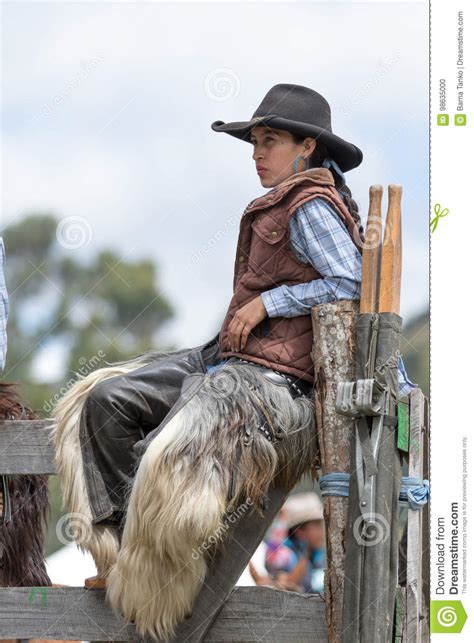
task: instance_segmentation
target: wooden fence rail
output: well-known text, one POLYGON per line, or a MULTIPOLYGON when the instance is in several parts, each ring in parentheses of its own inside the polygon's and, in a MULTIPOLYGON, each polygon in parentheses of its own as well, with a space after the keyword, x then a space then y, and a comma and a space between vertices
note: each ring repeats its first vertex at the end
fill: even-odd
MULTIPOLYGON (((265 531, 284 502, 286 494, 274 486, 270 489, 268 507, 264 517, 246 514, 229 529, 220 554, 215 556, 210 566, 210 574, 195 604, 192 616, 178 627, 175 642, 285 641, 298 643, 327 641, 324 601, 318 596, 260 587, 235 587, 235 583, 264 536, 265 531)), ((74 587, 56 588, 0 588, 0 639, 11 638, 21 639, 38 638, 98 641, 113 640, 140 641, 133 625, 122 622, 106 602, 104 590, 74 587)), ((32 421, 0 421, 0 474, 55 474, 54 449, 48 437, 53 420, 36 420, 32 421)))
MULTIPOLYGON (((20 639, 39 638, 56 640, 119 641, 140 641, 133 625, 122 622, 106 603, 104 590, 67 587, 63 588, 39 588, 34 595, 32 588, 0 588, 0 638, 20 639)), ((227 643, 233 641, 248 641, 306 643, 326 640, 324 617, 324 602, 317 596, 261 587, 240 587, 234 589, 219 615, 204 639, 210 643, 227 643)), ((184 641, 196 641, 191 633, 184 641)))

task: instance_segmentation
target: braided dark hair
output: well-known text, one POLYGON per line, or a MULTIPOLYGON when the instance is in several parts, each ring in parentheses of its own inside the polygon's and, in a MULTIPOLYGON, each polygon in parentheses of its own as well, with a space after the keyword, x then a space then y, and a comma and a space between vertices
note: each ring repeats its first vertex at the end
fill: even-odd
MULTIPOLYGON (((341 191, 343 195, 343 200, 358 228, 358 234, 363 244, 364 240, 364 229, 359 212, 358 206, 352 195, 351 190, 339 174, 330 167, 329 169, 333 175, 336 189, 341 191)), ((309 163, 308 168, 321 167, 326 158, 331 158, 326 145, 320 141, 316 139, 316 147, 309 159, 309 163)), ((301 144, 305 140, 306 136, 301 136, 290 132, 295 144, 301 144)))

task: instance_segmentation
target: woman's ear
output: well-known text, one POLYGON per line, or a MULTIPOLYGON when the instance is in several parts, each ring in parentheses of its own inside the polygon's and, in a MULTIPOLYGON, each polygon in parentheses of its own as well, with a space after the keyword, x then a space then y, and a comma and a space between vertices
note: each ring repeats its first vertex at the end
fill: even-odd
POLYGON ((310 154, 314 154, 313 153, 316 148, 317 144, 316 139, 309 137, 307 137, 304 142, 305 147, 310 151, 310 154))

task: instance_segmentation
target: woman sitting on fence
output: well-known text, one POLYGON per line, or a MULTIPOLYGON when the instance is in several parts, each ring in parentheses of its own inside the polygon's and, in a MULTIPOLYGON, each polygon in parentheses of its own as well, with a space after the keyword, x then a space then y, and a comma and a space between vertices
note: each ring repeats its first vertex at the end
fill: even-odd
POLYGON ((207 556, 192 557, 193 550, 201 551, 203 542, 221 532, 228 509, 243 502, 259 511, 272 480, 277 480, 289 490, 311 466, 318 451, 314 421, 311 307, 324 302, 359 298, 363 236, 359 213, 342 173, 359 166, 363 155, 357 147, 332 133, 329 103, 318 93, 300 85, 278 84, 269 91, 249 122, 213 123, 212 130, 227 133, 250 144, 261 186, 273 189, 249 203, 242 217, 234 266, 234 291, 222 326, 217 336, 199 347, 166 353, 153 352, 91 373, 68 392, 55 408, 55 445, 64 498, 69 510, 85 516, 80 545, 93 553, 100 575, 88 584, 106 583, 108 601, 129 620, 134 620, 139 633, 165 638, 172 635, 178 622, 189 614, 207 573, 207 556))

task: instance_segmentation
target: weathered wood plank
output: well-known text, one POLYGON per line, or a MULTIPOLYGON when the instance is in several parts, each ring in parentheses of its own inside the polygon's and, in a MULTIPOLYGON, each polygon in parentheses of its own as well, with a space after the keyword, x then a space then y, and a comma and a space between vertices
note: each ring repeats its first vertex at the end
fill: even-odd
POLYGON ((406 603, 407 599, 406 594, 406 587, 402 587, 398 586, 396 593, 396 605, 395 622, 394 643, 406 643, 409 641, 406 637, 406 603))
MULTIPOLYGON (((0 638, 46 638, 54 640, 89 640, 136 641, 140 640, 132 624, 126 624, 117 617, 105 601, 105 591, 70 587, 64 588, 47 588, 46 598, 42 606, 41 593, 37 593, 30 602, 31 588, 0 588, 0 638)), ((216 621, 205 638, 208 643, 264 641, 299 643, 327 641, 324 619, 324 603, 321 597, 261 587, 240 587, 234 589, 216 621)), ((187 637, 180 638, 181 642, 197 640, 191 632, 187 637)))
MULTIPOLYGON (((343 607, 343 624, 341 636, 342 643, 353 643, 360 640, 361 618, 360 619, 362 590, 365 549, 362 539, 356 537, 360 530, 358 526, 360 522, 360 500, 357 475, 363 475, 362 464, 357 462, 356 455, 356 430, 351 431, 350 458, 349 500, 344 544, 346 553, 344 571, 346 581, 344 586, 343 607)), ((368 375, 366 366, 367 358, 367 347, 369 346, 371 313, 359 314, 356 323, 356 356, 355 371, 356 379, 364 379, 368 375)))
MULTIPOLYGON (((423 599, 422 604, 421 639, 423 643, 429 643, 430 639, 429 607, 430 603, 430 502, 423 508, 422 519, 422 584, 423 582, 422 591, 423 599)), ((424 402, 424 417, 422 430, 423 440, 423 478, 430 481, 430 415, 429 400, 425 395, 424 402)))
MULTIPOLYGON (((376 526, 368 528, 368 536, 365 547, 360 612, 361 626, 360 637, 361 641, 391 641, 395 614, 395 594, 398 583, 398 551, 399 495, 401 483, 401 465, 397 443, 396 428, 388 421, 384 419, 377 464, 377 469, 375 493, 375 514, 376 526)), ((377 342, 377 376, 382 377, 391 390, 397 390, 398 386, 397 360, 393 358, 399 353, 400 344, 401 318, 396 313, 383 312, 379 313, 379 326, 377 342)), ((390 402, 389 414, 397 413, 390 402)))
POLYGON ((0 474, 52 474, 56 473, 56 466, 54 460, 54 447, 49 438, 51 428, 53 420, 20 420, 18 421, 0 421, 0 474))
POLYGON ((326 628, 324 621, 324 601, 315 595, 301 594, 260 587, 260 588, 245 587, 235 589, 221 612, 216 622, 205 639, 206 643, 224 643, 235 641, 240 643, 258 641, 271 641, 277 643, 316 643, 327 641, 326 628))
MULTIPOLYGON (((351 437, 353 421, 349 418, 335 412, 335 405, 338 383, 355 380, 355 321, 359 308, 359 301, 343 300, 336 302, 317 306, 312 309, 313 335, 314 339, 312 359, 314 363, 316 419, 320 449, 321 469, 318 473, 318 478, 329 473, 350 472, 351 437)), ((326 533, 327 555, 327 566, 325 577, 324 591, 326 602, 326 619, 329 642, 337 643, 341 640, 345 550, 344 543, 347 515, 348 498, 331 496, 323 498, 326 533)))
MULTIPOLYGON (((413 643, 421 643, 421 623, 420 618, 422 610, 422 511, 408 509, 407 538, 407 576, 406 580, 407 600, 407 641, 413 641, 413 643)), ((415 388, 410 393, 410 443, 408 476, 423 478, 423 437, 422 430, 424 414, 424 396, 420 388, 415 388)))
POLYGON ((400 475, 398 471, 399 465, 396 461, 396 436, 393 427, 384 426, 379 453, 375 510, 377 523, 375 527, 368 529, 369 535, 364 555, 363 590, 361 601, 361 643, 368 640, 384 642, 390 640, 387 633, 392 630, 394 615, 394 599, 398 578, 393 569, 394 546, 397 550, 396 557, 398 556, 398 509, 399 481, 400 475), (397 497, 394 503, 395 493, 397 497))

